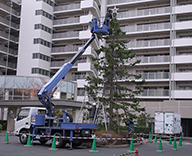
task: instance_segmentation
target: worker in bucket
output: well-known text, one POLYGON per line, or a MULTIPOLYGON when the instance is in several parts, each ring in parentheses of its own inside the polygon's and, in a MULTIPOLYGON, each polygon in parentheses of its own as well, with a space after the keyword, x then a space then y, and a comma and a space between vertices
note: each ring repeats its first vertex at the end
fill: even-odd
POLYGON ((110 26, 110 22, 112 18, 112 11, 113 13, 112 9, 108 9, 108 12, 106 14, 104 24, 109 27, 110 26))
POLYGON ((89 114, 89 123, 93 123, 96 109, 96 103, 93 103, 91 108, 88 108, 89 114))

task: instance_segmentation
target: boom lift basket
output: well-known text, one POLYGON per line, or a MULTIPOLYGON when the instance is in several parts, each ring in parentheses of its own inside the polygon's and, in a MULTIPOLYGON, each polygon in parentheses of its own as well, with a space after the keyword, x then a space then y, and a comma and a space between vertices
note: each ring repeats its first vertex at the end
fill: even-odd
POLYGON ((97 17, 93 18, 91 22, 88 22, 92 24, 91 27, 91 32, 94 33, 95 33, 100 36, 109 35, 109 27, 104 23, 106 23, 105 19, 106 21, 105 17, 97 17))

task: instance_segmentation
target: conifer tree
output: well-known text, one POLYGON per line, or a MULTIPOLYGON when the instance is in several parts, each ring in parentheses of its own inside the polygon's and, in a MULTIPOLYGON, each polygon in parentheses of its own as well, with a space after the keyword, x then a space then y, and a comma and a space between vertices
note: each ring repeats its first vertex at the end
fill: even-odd
POLYGON ((135 112, 144 111, 146 109, 139 106, 140 99, 135 96, 141 94, 142 90, 142 85, 144 82, 141 78, 141 76, 134 73, 131 73, 127 70, 135 65, 141 61, 136 59, 136 54, 132 50, 128 50, 129 42, 126 38, 125 33, 121 29, 118 21, 116 17, 116 13, 113 13, 113 17, 110 23, 109 35, 104 37, 98 36, 101 40, 105 39, 107 42, 107 47, 103 46, 99 49, 94 49, 100 57, 98 58, 92 58, 95 67, 99 74, 98 77, 87 77, 88 85, 84 86, 89 96, 93 98, 95 102, 101 102, 105 107, 107 111, 107 115, 109 118, 109 129, 114 130, 118 125, 119 127, 119 123, 126 119, 131 118, 136 118, 135 112), (103 52, 104 56, 100 56, 103 52))

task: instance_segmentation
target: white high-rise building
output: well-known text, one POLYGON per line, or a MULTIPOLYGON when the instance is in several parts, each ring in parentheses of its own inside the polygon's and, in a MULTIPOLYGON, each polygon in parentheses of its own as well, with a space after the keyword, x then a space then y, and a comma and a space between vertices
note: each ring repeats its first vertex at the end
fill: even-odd
MULTIPOLYGON (((140 64, 133 68, 127 68, 131 72, 141 74, 147 83, 143 86, 144 91, 141 96, 142 100, 141 105, 146 106, 147 111, 153 116, 155 111, 173 111, 177 113, 181 113, 183 129, 188 136, 192 136, 192 127, 187 125, 192 122, 192 63, 192 0, 57 0, 53 1, 49 0, 0 0, 0 75, 37 76, 43 76, 47 77, 51 76, 66 62, 70 60, 91 36, 89 21, 94 17, 105 16, 107 9, 117 7, 118 11, 117 17, 121 26, 122 30, 126 32, 126 39, 130 41, 127 46, 137 54, 137 58, 141 60, 140 64)), ((96 39, 87 49, 83 55, 66 75, 64 80, 75 81, 77 84, 77 100, 83 101, 84 97, 84 85, 86 76, 96 76, 97 72, 94 68, 90 57, 98 57, 94 49, 98 49, 101 43, 96 39)))

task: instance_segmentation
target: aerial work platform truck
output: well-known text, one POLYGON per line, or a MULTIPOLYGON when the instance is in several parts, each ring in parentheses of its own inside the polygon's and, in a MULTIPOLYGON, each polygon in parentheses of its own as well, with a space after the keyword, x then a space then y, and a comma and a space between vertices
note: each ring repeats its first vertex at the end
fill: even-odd
POLYGON ((18 115, 15 119, 15 133, 19 138, 22 144, 27 144, 27 137, 26 133, 30 132, 33 136, 33 139, 38 140, 41 144, 45 144, 48 141, 52 139, 52 137, 46 137, 56 135, 56 147, 64 147, 66 143, 70 143, 70 149, 76 146, 80 146, 83 142, 92 142, 92 139, 77 139, 73 137, 92 137, 97 128, 97 125, 93 123, 73 123, 73 119, 71 115, 64 110, 63 109, 63 114, 62 118, 59 118, 55 127, 53 123, 55 118, 54 113, 55 105, 51 101, 51 97, 52 99, 54 93, 57 89, 56 86, 73 66, 75 63, 85 51, 88 46, 93 42, 96 37, 95 35, 103 36, 109 34, 109 27, 104 24, 101 24, 98 18, 94 18, 91 22, 91 31, 92 35, 90 39, 86 43, 83 48, 79 50, 69 62, 64 64, 49 81, 48 83, 44 85, 38 93, 38 97, 39 101, 43 104, 45 108, 37 107, 22 107, 18 115))

